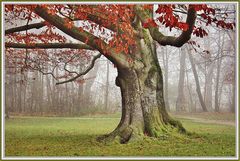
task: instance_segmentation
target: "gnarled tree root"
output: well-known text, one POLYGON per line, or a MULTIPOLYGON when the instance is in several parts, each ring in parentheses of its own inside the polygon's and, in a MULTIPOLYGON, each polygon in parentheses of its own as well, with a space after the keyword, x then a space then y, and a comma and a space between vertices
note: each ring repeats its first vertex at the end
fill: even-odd
POLYGON ((146 131, 140 132, 139 129, 131 127, 131 125, 126 126, 122 126, 118 127, 112 132, 108 134, 100 136, 97 139, 97 141, 105 143, 113 142, 115 140, 120 143, 123 144, 139 140, 143 139, 143 137, 161 138, 164 136, 169 136, 176 132, 180 134, 187 134, 187 132, 180 122, 171 118, 170 117, 167 124, 162 124, 160 127, 159 125, 151 128, 151 131, 148 130, 148 134, 146 131))

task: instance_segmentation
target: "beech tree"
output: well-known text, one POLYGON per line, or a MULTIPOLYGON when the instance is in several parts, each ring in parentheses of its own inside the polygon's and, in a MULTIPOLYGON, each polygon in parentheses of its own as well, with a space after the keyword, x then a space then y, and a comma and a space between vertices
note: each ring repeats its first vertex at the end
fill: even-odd
POLYGON ((14 4, 5 4, 5 22, 9 22, 25 20, 26 25, 22 25, 5 30, 5 47, 10 63, 11 55, 15 52, 22 52, 21 71, 29 69, 39 70, 44 74, 49 74, 54 76, 54 65, 66 59, 64 67, 68 74, 64 76, 70 79, 57 82, 60 84, 75 81, 92 69, 96 60, 103 55, 114 64, 117 69, 118 73, 116 80, 116 85, 120 87, 122 100, 122 114, 120 122, 114 131, 106 135, 101 139, 114 139, 117 135, 120 139, 120 143, 124 143, 139 138, 144 135, 152 137, 158 137, 166 133, 178 132, 185 133, 186 131, 180 122, 175 120, 169 116, 165 108, 163 88, 163 78, 161 69, 157 58, 156 47, 156 43, 163 46, 169 45, 171 46, 180 47, 189 41, 192 34, 201 37, 207 36, 207 32, 200 25, 213 25, 227 29, 234 29, 234 23, 225 21, 215 13, 221 11, 205 4, 161 4, 157 5, 149 4, 144 5, 136 4, 127 5, 117 4, 85 5, 87 4, 39 4, 30 5, 14 4), (67 70, 66 63, 73 63, 82 62, 73 59, 73 51, 85 54, 87 50, 96 51, 89 60, 88 66, 82 71, 75 72, 67 70), (33 59, 32 55, 41 49, 70 49, 63 52, 62 50, 51 53, 46 53, 42 57, 42 62, 37 64, 37 59, 29 61, 26 59, 33 59), (161 28, 177 29, 181 32, 179 36, 171 36, 165 35, 161 32, 161 28), (53 71, 44 71, 44 62, 52 61, 53 71), (49 58, 54 55, 58 55, 58 60, 49 58), (77 41, 68 42, 69 36, 77 41), (83 22, 80 26, 75 23, 79 21, 83 22), (29 32, 33 29, 37 29, 38 32, 29 32), (65 34, 59 34, 56 29, 59 30, 65 34), (27 50, 16 50, 12 48, 19 48, 27 50), (198 16, 198 18, 200 23, 195 22, 198 16))

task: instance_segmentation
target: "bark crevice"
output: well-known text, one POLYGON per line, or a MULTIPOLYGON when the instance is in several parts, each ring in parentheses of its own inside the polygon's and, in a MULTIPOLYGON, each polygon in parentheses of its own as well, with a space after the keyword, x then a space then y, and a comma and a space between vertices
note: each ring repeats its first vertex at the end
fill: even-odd
POLYGON ((116 79, 116 85, 120 87, 122 98, 122 116, 120 121, 116 129, 108 135, 104 135, 100 140, 104 140, 106 141, 113 140, 117 138, 120 143, 127 143, 139 139, 143 138, 144 136, 153 137, 157 137, 159 138, 166 135, 170 135, 174 130, 182 133, 186 132, 181 123, 177 121, 172 119, 168 114, 165 108, 164 100, 163 95, 163 87, 161 84, 162 82, 161 69, 159 73, 158 66, 154 66, 149 68, 149 70, 143 70, 146 72, 139 72, 135 69, 123 70, 118 70, 118 75, 116 79))
POLYGON ((138 139, 145 137, 157 137, 159 138, 167 135, 171 135, 176 132, 179 133, 185 133, 186 131, 183 127, 181 123, 171 118, 168 114, 165 107, 164 97, 163 90, 163 78, 161 69, 157 57, 155 43, 152 38, 149 31, 145 29, 141 29, 143 34, 143 38, 138 41, 135 51, 132 55, 139 58, 144 66, 139 66, 134 62, 129 68, 124 68, 117 66, 118 74, 116 81, 116 85, 120 87, 122 99, 122 116, 119 124, 115 130, 111 133, 105 136, 104 138, 113 140, 115 138, 119 138, 120 143, 126 143, 138 139))

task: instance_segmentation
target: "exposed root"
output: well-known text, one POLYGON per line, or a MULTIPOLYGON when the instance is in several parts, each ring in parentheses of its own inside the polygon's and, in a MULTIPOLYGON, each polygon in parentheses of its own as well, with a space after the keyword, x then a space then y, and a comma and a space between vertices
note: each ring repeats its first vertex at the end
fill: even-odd
POLYGON ((162 117, 156 113, 152 113, 148 119, 145 118, 144 127, 144 129, 139 127, 142 127, 142 125, 137 126, 129 125, 124 124, 126 123, 121 122, 115 130, 109 134, 101 136, 102 137, 97 138, 98 141, 105 142, 105 143, 114 141, 114 140, 123 144, 134 141, 139 140, 144 137, 143 136, 163 139, 163 138, 180 134, 187 134, 187 132, 180 122, 171 118, 169 115, 163 115, 166 117, 162 117))
POLYGON ((170 123, 168 124, 170 124, 178 129, 179 132, 183 133, 187 133, 186 129, 185 129, 180 121, 172 119, 171 117, 168 122, 170 123))
POLYGON ((139 140, 144 137, 143 133, 141 134, 136 130, 135 130, 130 126, 128 126, 124 128, 119 128, 114 130, 114 131, 109 134, 104 135, 97 138, 97 141, 105 143, 107 143, 115 141, 115 140, 122 144, 123 144, 136 141, 137 140, 139 140))
POLYGON ((98 142, 107 143, 114 141, 114 140, 116 136, 116 135, 113 134, 115 133, 111 133, 109 134, 108 134, 97 137, 97 139, 96 139, 98 142))

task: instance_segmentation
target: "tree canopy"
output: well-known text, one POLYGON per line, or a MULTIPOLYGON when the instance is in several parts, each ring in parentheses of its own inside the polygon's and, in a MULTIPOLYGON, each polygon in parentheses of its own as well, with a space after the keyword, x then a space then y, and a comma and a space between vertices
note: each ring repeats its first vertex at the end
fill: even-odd
MULTIPOLYGON (((139 63, 134 57, 133 51, 136 46, 135 38, 144 36, 133 27, 136 21, 141 21, 142 27, 148 29, 153 39, 161 45, 169 45, 179 47, 188 41, 192 34, 198 37, 203 37, 209 35, 204 26, 213 25, 226 29, 233 29, 235 25, 234 21, 230 21, 227 17, 228 13, 224 13, 221 9, 203 4, 191 4, 187 5, 183 4, 160 4, 156 5, 148 4, 143 5, 137 4, 133 5, 115 4, 85 5, 87 4, 35 4, 31 5, 17 4, 6 4, 4 8, 5 10, 5 21, 8 27, 5 31, 6 36, 5 41, 6 53, 11 53, 6 56, 7 60, 11 60, 13 48, 30 49, 32 54, 37 52, 39 58, 39 49, 62 49, 54 52, 54 55, 58 55, 62 57, 63 53, 81 53, 86 56, 89 50, 96 51, 105 56, 117 66, 131 66, 131 62, 139 63), (182 31, 178 36, 172 36, 164 35, 160 29, 164 27, 170 30, 175 29, 182 31), (16 24, 18 27, 11 27, 16 24), (67 52, 67 49, 72 51, 67 52), (83 53, 82 49, 86 50, 83 53)), ((25 50, 14 50, 22 60, 18 62, 22 70, 31 69, 36 69, 44 71, 43 67, 38 62, 38 67, 26 52, 25 50)), ((45 58, 41 55, 43 61, 49 61, 46 55, 51 56, 50 52, 41 51, 42 54, 45 52, 45 58)), ((64 61, 69 63, 75 61, 72 58, 64 61)), ((47 75, 53 72, 46 71, 47 75)), ((73 73, 69 72, 70 77, 73 73)), ((57 62, 51 63, 56 65, 57 62)))

